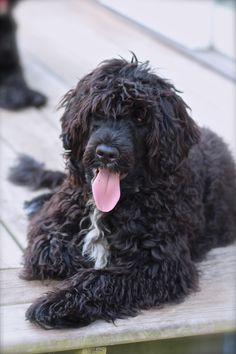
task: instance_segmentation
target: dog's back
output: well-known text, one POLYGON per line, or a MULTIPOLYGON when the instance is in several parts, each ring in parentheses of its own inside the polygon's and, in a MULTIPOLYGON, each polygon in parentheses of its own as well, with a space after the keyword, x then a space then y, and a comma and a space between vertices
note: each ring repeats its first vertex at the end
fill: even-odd
POLYGON ((189 154, 189 158, 192 164, 192 168, 196 170, 201 170, 203 182, 203 199, 205 223, 205 230, 203 236, 198 241, 198 246, 203 249, 209 249, 213 247, 222 246, 229 244, 236 238, 236 172, 235 163, 231 154, 227 146, 222 139, 210 130, 202 127, 201 132, 201 138, 199 144, 195 146, 189 154), (199 161, 199 156, 201 156, 201 161, 199 161))

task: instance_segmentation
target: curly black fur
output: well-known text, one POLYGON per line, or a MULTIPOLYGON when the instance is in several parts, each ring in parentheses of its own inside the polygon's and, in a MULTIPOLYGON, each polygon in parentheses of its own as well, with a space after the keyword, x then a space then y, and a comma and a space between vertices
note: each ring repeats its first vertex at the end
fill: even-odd
POLYGON ((26 315, 28 319, 46 328, 86 325, 97 319, 111 320, 134 315, 141 310, 172 301, 178 301, 197 288, 198 274, 195 262, 201 260, 211 248, 227 244, 236 238, 236 199, 235 164, 224 142, 208 129, 200 129, 188 114, 186 105, 172 85, 152 72, 147 63, 140 64, 134 56, 131 62, 120 59, 113 59, 105 62, 81 80, 76 87, 66 95, 62 104, 66 108, 62 118, 62 137, 67 158, 68 175, 57 191, 30 222, 28 236, 28 246, 25 252, 23 278, 28 279, 67 278, 60 287, 39 299, 29 308, 26 315), (90 187, 95 171, 102 167, 121 173, 121 196, 115 208, 108 212, 97 212, 90 187), (90 249, 97 251, 98 243, 104 253, 105 260, 99 270, 94 258, 88 257, 83 247, 88 234, 92 235, 94 219, 98 235, 90 249), (101 145, 116 153, 107 160, 99 155, 97 149, 101 145))
POLYGON ((46 103, 46 97, 42 94, 34 90, 30 89, 24 79, 17 48, 16 39, 16 25, 12 15, 12 7, 19 1, 15 0, 6 0, 4 4, 1 1, 0 8, 0 107, 14 110, 24 108, 29 106, 40 107, 46 103))

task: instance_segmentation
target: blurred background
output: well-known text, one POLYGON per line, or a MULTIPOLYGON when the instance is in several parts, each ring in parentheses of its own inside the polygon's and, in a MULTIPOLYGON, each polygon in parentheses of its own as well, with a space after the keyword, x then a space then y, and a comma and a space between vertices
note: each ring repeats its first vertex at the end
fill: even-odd
MULTIPOLYGON (((8 170, 19 153, 25 153, 45 162, 49 168, 63 169, 62 148, 59 138, 60 132, 59 118, 62 114, 55 109, 63 95, 72 87, 76 85, 77 81, 105 59, 121 56, 127 59, 131 58, 131 51, 135 53, 140 61, 148 61, 157 74, 170 80, 182 94, 183 98, 192 110, 191 116, 201 125, 209 127, 222 136, 236 157, 236 122, 235 115, 236 73, 235 26, 236 2, 231 0, 58 0, 21 0, 14 9, 13 16, 17 24, 17 42, 25 77, 29 85, 43 93, 48 97, 47 105, 40 109, 32 108, 16 111, 0 109, 1 127, 1 211, 1 220, 2 244, 7 254, 12 254, 12 259, 3 259, 4 266, 19 267, 21 258, 21 250, 26 246, 26 219, 22 206, 23 201, 35 196, 33 193, 9 184, 6 177, 8 170)), ((226 350, 230 347, 224 346, 224 353, 231 353, 226 350)), ((218 353, 223 353, 222 345, 218 353)))
POLYGON ((91 0, 27 0, 19 3, 14 14, 19 27, 18 36, 19 43, 26 75, 32 85, 37 86, 49 96, 49 106, 54 107, 66 90, 75 85, 78 79, 92 69, 102 60, 121 55, 129 60, 131 51, 135 52, 139 60, 144 61, 149 60, 151 65, 158 74, 171 80, 177 88, 183 92, 183 98, 191 108, 193 118, 202 125, 209 126, 224 137, 236 154, 235 129, 235 82, 236 78, 235 1, 231 0, 110 0, 95 1, 91 0))
POLYGON ((52 121, 56 114, 49 110, 54 108, 66 91, 77 83, 79 78, 90 71, 101 61, 113 57, 122 56, 128 60, 131 56, 130 51, 134 52, 140 61, 149 61, 158 74, 171 80, 178 89, 183 92, 182 96, 192 110, 192 116, 201 125, 209 126, 225 138, 232 150, 236 155, 235 128, 235 82, 236 78, 235 21, 235 0, 229 0, 107 0, 97 1, 93 0, 26 0, 20 2, 15 9, 15 16, 18 26, 17 38, 26 78, 30 85, 39 89, 49 97, 49 104, 40 115, 50 114, 52 121))

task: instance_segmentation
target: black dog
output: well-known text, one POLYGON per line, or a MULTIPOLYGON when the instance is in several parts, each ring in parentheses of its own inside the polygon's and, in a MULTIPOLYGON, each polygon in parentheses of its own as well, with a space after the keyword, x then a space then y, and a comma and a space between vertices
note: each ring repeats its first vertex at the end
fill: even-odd
MULTIPOLYGON (((97 319, 112 320, 135 315, 142 309, 181 299, 197 288, 198 274, 195 262, 201 260, 211 248, 228 244, 234 240, 236 235, 236 183, 234 162, 225 144, 210 130, 200 129, 187 113, 187 107, 171 84, 151 72, 147 64, 140 64, 134 56, 130 63, 120 58, 106 61, 80 81, 77 86, 66 95, 63 104, 65 111, 62 117, 62 138, 66 154, 68 172, 63 183, 38 212, 31 219, 28 235, 28 246, 25 252, 23 278, 28 279, 67 278, 60 287, 39 299, 27 311, 27 318, 46 328, 72 326, 84 326, 97 319)), ((12 170, 11 178, 16 182, 33 186, 37 176, 36 186, 40 188, 40 183, 50 186, 56 177, 39 165, 30 171, 31 161, 26 159, 24 164, 12 170)), ((59 185, 63 176, 56 178, 59 185)))
POLYGON ((46 102, 46 97, 40 93, 29 88, 24 79, 22 69, 20 63, 16 41, 16 25, 12 15, 12 8, 19 0, 0 0, 0 107, 8 109, 15 109, 13 110, 24 108, 29 106, 42 107, 46 102))

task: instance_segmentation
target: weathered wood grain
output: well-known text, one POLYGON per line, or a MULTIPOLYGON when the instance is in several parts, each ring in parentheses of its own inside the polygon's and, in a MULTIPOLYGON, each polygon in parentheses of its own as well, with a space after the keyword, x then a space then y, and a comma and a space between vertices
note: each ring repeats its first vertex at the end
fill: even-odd
MULTIPOLYGON (((0 222, 0 269, 13 268, 19 268, 21 265, 22 254, 22 250, 20 248, 2 224, 0 222)), ((11 270, 4 270, 6 273, 11 270)), ((1 289, 1 296, 2 294, 2 287, 1 289)), ((1 276, 0 274, 0 277, 2 280, 1 276)), ((0 273, 2 272, 1 270, 0 273)))
POLYGON ((12 148, 5 143, 6 142, 1 141, 1 167, 0 171, 1 185, 1 193, 0 197, 1 205, 1 219, 6 226, 19 242, 22 246, 26 246, 26 226, 27 220, 25 214, 23 210, 23 202, 32 196, 26 189, 15 186, 9 183, 7 179, 8 173, 10 167, 15 161, 17 155, 12 148))
POLYGON ((48 120, 43 118, 43 112, 34 109, 30 109, 26 111, 28 112, 20 111, 17 115, 11 112, 1 110, 1 137, 12 146, 17 153, 23 153, 34 156, 36 158, 44 161, 49 164, 50 164, 51 168, 61 168, 62 164, 62 160, 61 156, 62 152, 62 145, 59 137, 60 131, 53 127, 48 120))
POLYGON ((63 95, 71 88, 64 78, 60 76, 46 64, 42 63, 38 56, 31 53, 26 49, 22 48, 21 57, 25 77, 28 83, 32 87, 37 87, 37 89, 42 91, 48 98, 46 106, 44 106, 43 111, 49 107, 53 109, 57 106, 63 95))
POLYGON ((60 77, 46 66, 39 61, 38 58, 32 55, 26 51, 22 51, 21 55, 24 71, 25 76, 27 81, 30 86, 36 88, 47 96, 47 105, 40 109, 42 119, 47 119, 51 123, 53 127, 57 129, 59 136, 60 130, 60 118, 62 114, 62 111, 57 109, 62 98, 71 87, 67 84, 64 79, 60 77))
MULTIPOLYGON (((24 314, 29 304, 25 303, 19 303, 19 295, 10 301, 16 305, 2 306, 2 321, 3 325, 2 342, 4 353, 42 353, 47 351, 68 350, 134 342, 205 334, 219 333, 236 330, 235 315, 236 306, 235 302, 236 290, 235 284, 236 244, 228 247, 216 249, 210 252, 206 261, 202 262, 199 266, 201 272, 200 283, 200 291, 191 295, 180 304, 168 305, 161 309, 154 309, 144 312, 135 318, 116 321, 116 325, 109 324, 102 321, 98 321, 84 328, 79 329, 59 330, 46 331, 28 323, 24 318, 24 314)), ((28 283, 15 280, 15 276, 11 271, 13 284, 9 291, 19 293, 19 286, 24 296, 24 301, 32 300, 32 296, 28 294, 30 290, 28 283)), ((37 284, 37 289, 31 286, 35 295, 41 292, 37 284)), ((4 298, 10 296, 6 286, 4 298)))
POLYGON ((59 138, 60 133, 59 114, 55 112, 54 104, 66 89, 65 85, 61 84, 58 80, 45 71, 38 65, 32 63, 31 59, 26 59, 28 72, 32 74, 32 78, 43 86, 43 81, 47 89, 45 90, 49 97, 49 103, 47 107, 40 111, 33 109, 17 112, 17 113, 0 110, 1 124, 1 176, 2 186, 1 198, 2 210, 1 217, 3 221, 19 241, 23 247, 26 245, 26 218, 22 208, 23 202, 37 195, 37 193, 33 193, 25 189, 14 186, 8 182, 7 177, 9 169, 15 162, 18 153, 22 153, 27 154, 46 163, 48 168, 63 170, 64 166, 62 155, 63 151, 61 142, 59 138), (48 92, 52 89, 51 96, 48 92))
POLYGON ((20 276, 21 268, 14 269, 8 269, 0 270, 1 288, 1 292, 0 305, 7 305, 28 303, 33 302, 35 299, 51 289, 52 287, 57 285, 59 283, 56 281, 52 281, 47 280, 41 281, 26 281, 21 279, 20 276), (21 295, 24 294, 24 296, 21 295))
MULTIPOLYGON (((25 188, 19 187, 14 185, 9 182, 7 178, 9 169, 15 162, 17 154, 14 149, 20 148, 20 143, 16 136, 17 134, 15 131, 15 140, 13 139, 11 143, 1 140, 1 167, 0 171, 1 187, 1 193, 0 197, 1 207, 1 219, 3 222, 18 241, 22 247, 26 247, 26 236, 27 218, 23 209, 23 204, 25 200, 29 200, 38 194, 39 194, 43 191, 33 192, 25 188)), ((57 159, 53 161, 50 160, 50 155, 52 160, 53 160, 53 152, 50 152, 46 155, 45 151, 45 160, 49 159, 49 167, 51 162, 55 166, 57 159)), ((33 147, 33 142, 32 146, 28 153, 34 155, 34 152, 37 147, 33 147)), ((21 152, 27 152, 22 149, 21 152)), ((39 151, 39 156, 40 154, 40 148, 39 151)), ((55 156, 57 155, 55 152, 55 156)), ((42 161, 42 155, 41 158, 42 161)))
POLYGON ((25 65, 27 65, 26 75, 30 77, 29 83, 38 83, 38 88, 45 92, 48 97, 48 102, 47 106, 39 111, 35 109, 30 109, 16 113, 0 110, 1 136, 1 195, 0 199, 2 207, 1 213, 1 217, 4 223, 23 247, 26 245, 26 226, 27 222, 23 208, 23 202, 43 192, 35 193, 23 188, 16 187, 8 182, 7 177, 9 169, 15 162, 18 153, 23 153, 28 154, 46 163, 48 168, 63 170, 64 166, 62 155, 62 145, 59 138, 60 132, 60 125, 59 118, 62 112, 56 112, 56 106, 64 93, 68 90, 68 87, 42 67, 27 56, 23 56, 25 65))
POLYGON ((126 58, 130 58, 130 50, 134 51, 141 61, 149 60, 153 67, 158 68, 157 72, 164 77, 170 78, 177 88, 184 92, 183 97, 192 109, 193 116, 199 124, 209 126, 225 138, 236 156, 235 125, 235 108, 234 104, 235 90, 235 85, 193 61, 165 46, 149 36, 140 29, 108 11, 94 1, 86 1, 70 0, 70 7, 67 0, 62 0, 58 3, 52 0, 47 0, 47 7, 42 6, 40 2, 25 2, 18 7, 16 13, 20 26, 19 38, 23 48, 25 48, 53 72, 66 81, 70 86, 74 86, 79 78, 95 67, 102 60, 120 55, 126 58), (34 35, 34 41, 29 34, 33 31, 34 35), (44 26, 41 25, 41 18, 44 18, 44 26), (223 116, 225 125, 221 123, 223 116))

